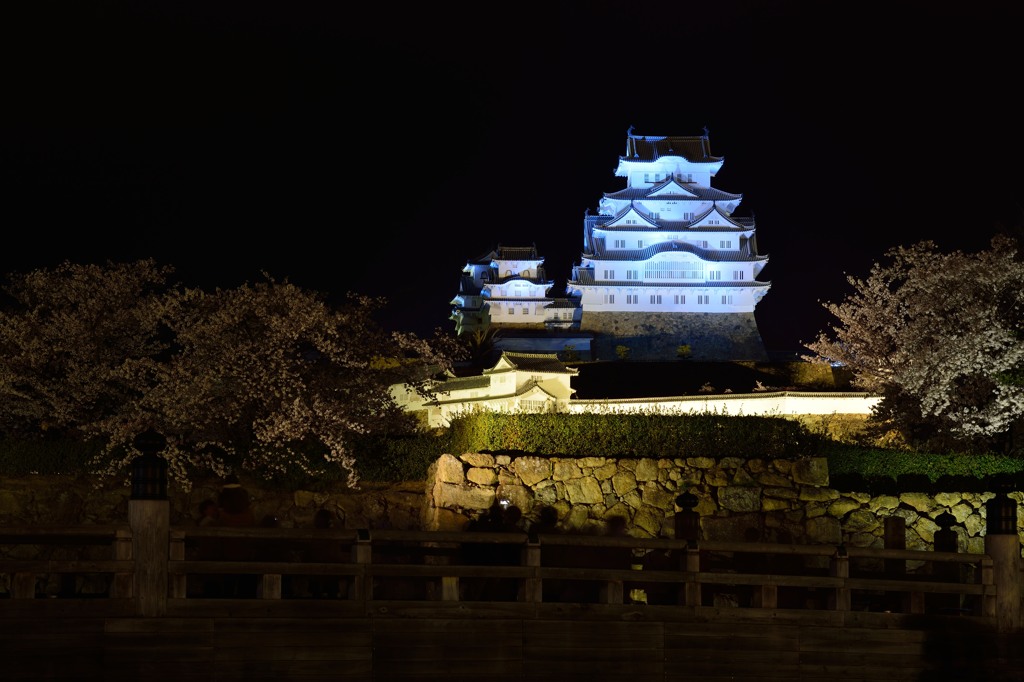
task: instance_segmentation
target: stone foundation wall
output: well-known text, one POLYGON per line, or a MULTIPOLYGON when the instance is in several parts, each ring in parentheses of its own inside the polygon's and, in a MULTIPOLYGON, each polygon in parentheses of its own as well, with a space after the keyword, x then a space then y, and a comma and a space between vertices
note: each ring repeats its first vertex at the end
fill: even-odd
MULTIPOLYGON (((557 510, 561 528, 571 532, 602 532, 610 516, 624 516, 634 537, 673 537, 676 496, 687 491, 697 496, 703 539, 736 541, 749 540, 809 544, 844 544, 857 547, 883 548, 885 518, 893 516, 905 519, 907 549, 932 549, 939 515, 947 511, 955 517, 959 552, 984 552, 985 504, 995 493, 960 493, 953 491, 932 495, 914 492, 879 496, 830 488, 827 462, 824 458, 786 459, 692 458, 684 460, 663 459, 565 458, 518 457, 476 453, 442 456, 431 469, 425 522, 427 528, 455 530, 484 513, 499 498, 519 506, 528 521, 536 520, 545 505, 557 510)), ((1020 504, 1020 492, 1009 495, 1020 504)), ((1018 535, 1022 531, 1018 509, 1018 535)))
POLYGON ((620 345, 629 347, 630 359, 648 361, 673 361, 677 359, 677 347, 682 344, 690 344, 693 360, 714 361, 746 360, 753 361, 768 361, 768 356, 753 313, 681 313, 669 315, 661 313, 597 313, 584 311, 581 320, 581 330, 595 334, 591 349, 594 360, 617 360, 616 347, 620 345))
MULTIPOLYGON (((319 492, 303 490, 288 492, 262 488, 258 482, 243 477, 242 481, 249 492, 257 521, 267 515, 277 516, 283 527, 311 527, 314 514, 322 507, 334 512, 340 526, 351 528, 392 528, 410 530, 421 528, 424 498, 424 482, 418 481, 384 485, 363 483, 358 490, 319 492)), ((6 478, 0 481, 0 525, 58 525, 127 523, 130 486, 112 483, 98 488, 92 477, 29 476, 18 478, 6 478)), ((171 484, 168 491, 172 525, 189 525, 197 519, 199 503, 206 498, 216 499, 221 485, 219 480, 197 482, 188 493, 171 484)))
MULTIPOLYGON (((959 551, 981 553, 984 545, 985 505, 995 493, 944 492, 933 495, 916 492, 880 496, 831 488, 825 458, 791 460, 722 458, 650 459, 512 457, 471 452, 460 456, 444 455, 432 465, 427 480, 385 485, 363 484, 359 490, 281 492, 263 488, 251 480, 242 479, 251 495, 257 520, 268 513, 278 517, 283 527, 310 527, 316 510, 326 508, 335 513, 343 527, 442 530, 458 530, 485 512, 501 497, 520 507, 527 522, 537 520, 543 506, 556 509, 562 529, 574 532, 602 532, 609 517, 619 515, 627 519, 631 534, 640 537, 673 537, 675 498, 685 491, 697 496, 704 540, 758 540, 801 543, 842 544, 859 547, 882 547, 885 518, 895 516, 905 519, 907 549, 931 549, 940 514, 950 512, 956 520, 959 551)), ((29 476, 0 481, 0 526, 102 524, 127 522, 128 485, 97 487, 91 478, 29 476)), ((220 481, 199 482, 189 493, 170 488, 171 524, 184 526, 195 521, 200 500, 217 497, 220 481)), ((1021 492, 1009 495, 1018 502, 1018 531, 1021 535, 1021 492)))

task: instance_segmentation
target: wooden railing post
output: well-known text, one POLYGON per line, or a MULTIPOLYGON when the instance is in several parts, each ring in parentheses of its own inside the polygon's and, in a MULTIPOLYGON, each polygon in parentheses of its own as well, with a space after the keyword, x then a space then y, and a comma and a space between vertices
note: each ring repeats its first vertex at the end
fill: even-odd
POLYGON ((601 586, 599 591, 600 597, 600 602, 606 604, 622 604, 624 600, 624 581, 619 578, 614 580, 605 580, 601 586))
MULTIPOLYGON (((884 549, 906 550, 906 518, 899 516, 889 516, 884 519, 884 549)), ((894 612, 912 612, 915 605, 908 593, 900 592, 887 592, 885 596, 887 610, 894 612)), ((890 559, 886 558, 884 562, 884 571, 887 578, 904 580, 906 576, 906 559, 890 559)))
POLYGON ((992 559, 993 564, 992 577, 996 589, 995 612, 997 630, 1001 632, 1015 632, 1021 628, 1022 568, 1017 502, 1008 496, 1007 492, 1004 488, 986 504, 987 528, 985 539, 985 551, 992 559))
POLYGON ((35 572, 18 572, 13 575, 12 584, 12 598, 17 599, 35 599, 37 576, 35 572))
POLYGON ((683 586, 683 601, 684 605, 697 607, 701 606, 701 597, 702 587, 699 581, 700 565, 700 549, 695 543, 691 546, 688 546, 685 550, 685 559, 684 570, 689 574, 683 586))
POLYGON ((543 580, 535 575, 541 564, 541 546, 535 537, 528 541, 524 553, 524 565, 534 569, 534 575, 525 579, 524 592, 524 601, 531 603, 539 603, 543 601, 543 580))
POLYGON ((132 552, 135 562, 135 576, 133 591, 138 615, 149 617, 166 615, 168 590, 168 568, 170 537, 169 506, 168 500, 130 499, 129 504, 129 520, 132 536, 132 552))
MULTIPOLYGON (((994 586, 994 568, 991 556, 987 555, 980 562, 978 579, 981 585, 986 586, 994 586)), ((996 600, 996 596, 986 589, 982 597, 981 610, 981 615, 986 617, 995 618, 997 610, 996 600)))
POLYGON ((259 595, 261 599, 270 600, 280 600, 282 595, 282 574, 263 574, 261 577, 262 579, 259 585, 259 595))
POLYGON ((442 601, 460 601, 460 580, 458 576, 447 575, 443 575, 440 580, 441 586, 441 597, 442 601))
POLYGON ((844 546, 839 546, 832 560, 832 565, 831 572, 834 577, 843 579, 842 585, 835 590, 835 611, 851 611, 851 591, 847 586, 846 580, 849 578, 850 568, 849 558, 844 546))
MULTIPOLYGON (((184 531, 178 530, 172 530, 170 536, 169 559, 172 561, 181 561, 185 559, 185 535, 184 531)), ((187 576, 183 574, 175 574, 170 577, 170 597, 178 599, 186 598, 187 594, 187 576)))
MULTIPOLYGON (((133 587, 134 573, 116 573, 113 577, 110 592, 111 598, 131 598, 133 594, 133 587)), ((130 530, 116 530, 114 545, 114 560, 132 560, 132 534, 130 530)))
MULTIPOLYGON (((950 512, 946 511, 936 517, 935 521, 941 528, 934 533, 933 548, 935 552, 957 553, 959 549, 958 537, 952 526, 956 523, 956 519, 950 512)), ((932 574, 936 580, 959 583, 961 580, 962 564, 946 561, 932 562, 932 574)), ((961 594, 937 594, 931 596, 929 600, 933 603, 934 608, 941 612, 958 612, 963 605, 961 594)))
POLYGON ((357 538, 352 547, 352 556, 353 562, 360 565, 361 571, 352 578, 350 599, 364 601, 372 599, 372 577, 368 574, 372 559, 371 542, 369 531, 365 529, 358 529, 357 538))
POLYGON ((765 584, 762 585, 759 591, 755 591, 754 597, 754 606, 767 609, 774 609, 778 607, 778 586, 773 584, 765 584))
POLYGON ((135 577, 133 591, 138 615, 149 617, 166 615, 168 592, 168 568, 170 537, 170 505, 167 495, 167 461, 157 455, 167 444, 166 438, 156 430, 150 429, 135 437, 134 445, 142 454, 132 461, 131 496, 129 500, 129 524, 132 534, 132 552, 135 562, 135 577))

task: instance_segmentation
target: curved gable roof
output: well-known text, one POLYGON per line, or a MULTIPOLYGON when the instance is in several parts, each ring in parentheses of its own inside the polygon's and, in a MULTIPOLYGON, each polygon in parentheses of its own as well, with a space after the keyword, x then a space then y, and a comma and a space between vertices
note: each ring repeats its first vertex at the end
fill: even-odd
POLYGON ((523 371, 530 371, 567 374, 577 374, 578 370, 566 366, 558 359, 557 354, 550 353, 527 353, 503 351, 501 356, 492 368, 484 370, 485 374, 497 371, 506 371, 511 368, 523 371))
POLYGON ((673 176, 666 180, 649 188, 648 197, 681 197, 693 198, 697 196, 695 192, 691 187, 696 188, 697 186, 690 182, 688 186, 680 182, 673 176))
MULTIPOLYGON (((700 222, 704 220, 713 214, 718 216, 730 225, 740 229, 749 229, 749 227, 733 220, 730 216, 722 212, 718 207, 716 203, 701 215, 694 218, 689 225, 693 229, 701 229, 700 222)), ((712 225, 711 227, 722 227, 712 225)))
POLYGON ((625 208, 621 211, 608 222, 606 226, 612 228, 624 225, 621 221, 631 214, 635 216, 643 222, 640 224, 630 224, 629 227, 633 229, 648 227, 649 228, 658 228, 657 223, 643 213, 637 210, 635 206, 631 202, 629 206, 625 208))
POLYGON ((649 187, 628 187, 618 191, 603 193, 604 198, 615 200, 622 200, 665 199, 670 197, 679 200, 724 201, 732 200, 741 201, 744 195, 726 192, 717 188, 699 185, 690 185, 686 187, 686 194, 652 195, 666 184, 665 183, 649 187))

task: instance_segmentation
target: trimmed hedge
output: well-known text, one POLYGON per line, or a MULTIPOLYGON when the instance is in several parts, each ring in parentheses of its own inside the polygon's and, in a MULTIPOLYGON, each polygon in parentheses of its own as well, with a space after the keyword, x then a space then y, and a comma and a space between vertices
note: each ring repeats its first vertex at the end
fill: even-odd
POLYGON ((482 413, 456 418, 450 427, 450 445, 454 452, 509 452, 572 457, 597 456, 638 458, 737 457, 786 457, 811 455, 820 439, 796 421, 760 416, 734 417, 715 415, 674 416, 654 414, 528 414, 482 413))
POLYGON ((878 494, 892 494, 911 491, 934 492, 944 491, 985 492, 1002 485, 1008 485, 1019 488, 1024 479, 1024 459, 1007 455, 992 454, 970 455, 940 454, 870 448, 832 442, 827 442, 822 454, 828 459, 831 486, 847 490, 858 490, 878 494))
MULTIPOLYGON (((425 480, 429 466, 443 453, 489 452, 498 454, 573 457, 655 458, 731 457, 768 459, 823 456, 828 459, 831 487, 877 493, 937 489, 964 491, 991 489, 998 481, 1024 482, 1024 459, 998 455, 944 455, 872 448, 838 442, 790 418, 754 416, 630 414, 516 414, 483 412, 456 418, 448 430, 398 437, 362 436, 351 441, 361 481, 384 483, 425 480)), ((85 463, 100 450, 97 444, 66 440, 10 441, 0 441, 0 475, 17 476, 32 474, 85 474, 85 463)), ((345 483, 346 472, 332 467, 327 473, 312 477, 297 471, 273 477, 273 483, 291 489, 329 489, 345 483)))

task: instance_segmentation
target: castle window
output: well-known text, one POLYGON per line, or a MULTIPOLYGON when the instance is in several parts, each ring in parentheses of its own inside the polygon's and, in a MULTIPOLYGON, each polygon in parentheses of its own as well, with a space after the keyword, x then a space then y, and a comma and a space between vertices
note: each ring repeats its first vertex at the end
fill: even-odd
POLYGON ((621 240, 617 239, 618 240, 614 240, 614 247, 617 248, 625 248, 625 240, 621 240))
POLYGON ((681 295, 678 294, 674 295, 674 304, 678 305, 686 303, 686 299, 685 295, 681 295))
POLYGON ((709 296, 707 295, 698 295, 697 297, 697 301, 698 305, 705 305, 709 304, 709 296))
POLYGON ((660 305, 662 302, 662 296, 660 295, 651 295, 650 298, 650 303, 652 304, 656 304, 660 305))
POLYGON ((733 296, 731 295, 724 295, 721 297, 721 301, 723 305, 732 305, 733 303, 733 296))
POLYGON ((626 280, 635 280, 639 279, 639 270, 626 270, 626 280))
POLYGON ((604 303, 607 304, 614 304, 615 302, 615 298, 614 294, 605 294, 604 297, 604 303))
POLYGON ((638 240, 637 244, 637 248, 643 248, 644 244, 643 240, 638 240))
POLYGON ((716 270, 708 271, 708 280, 721 280, 721 271, 716 270))
POLYGON ((613 270, 604 270, 604 279, 607 280, 614 280, 615 278, 615 271, 613 270))
POLYGON ((729 249, 733 246, 731 240, 723 240, 721 241, 720 242, 720 248, 725 249, 729 249))
POLYGON ((733 271, 733 279, 736 280, 743 280, 744 278, 744 272, 741 270, 735 270, 737 271, 733 271))
POLYGON ((634 294, 627 294, 626 299, 626 304, 638 304, 638 295, 634 294))
POLYGON ((704 264, 699 261, 672 262, 668 261, 656 261, 647 264, 645 270, 645 280, 650 281, 660 279, 705 279, 704 264))

